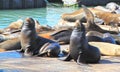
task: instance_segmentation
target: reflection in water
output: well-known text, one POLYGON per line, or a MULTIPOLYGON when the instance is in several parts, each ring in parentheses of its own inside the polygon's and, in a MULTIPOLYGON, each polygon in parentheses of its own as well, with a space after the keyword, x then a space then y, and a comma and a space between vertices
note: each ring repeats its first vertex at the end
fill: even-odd
POLYGON ((0 59, 4 59, 13 58, 21 58, 22 56, 23 55, 16 51, 7 51, 5 52, 0 52, 0 59))

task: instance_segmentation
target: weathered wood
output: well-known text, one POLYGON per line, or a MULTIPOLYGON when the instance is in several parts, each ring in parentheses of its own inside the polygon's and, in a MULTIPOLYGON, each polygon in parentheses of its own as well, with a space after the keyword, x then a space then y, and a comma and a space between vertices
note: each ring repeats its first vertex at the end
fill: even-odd
POLYGON ((22 58, 14 58, 2 59, 1 57, 0 62, 1 62, 0 67, 0 71, 3 72, 17 72, 15 71, 20 72, 119 72, 120 66, 120 57, 104 56, 103 55, 99 63, 97 64, 85 64, 77 65, 75 61, 71 60, 73 61, 67 62, 61 61, 56 58, 46 58, 38 57, 22 58))

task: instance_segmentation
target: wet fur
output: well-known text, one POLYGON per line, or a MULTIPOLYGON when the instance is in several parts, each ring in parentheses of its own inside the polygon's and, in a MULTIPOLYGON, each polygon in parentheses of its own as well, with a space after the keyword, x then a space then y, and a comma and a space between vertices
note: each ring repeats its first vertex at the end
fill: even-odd
MULTIPOLYGON (((21 47, 21 52, 23 52, 25 56, 28 56, 39 55, 39 51, 44 44, 49 42, 50 44, 55 43, 54 41, 41 37, 37 35, 35 28, 35 23, 33 19, 31 18, 26 18, 24 22, 24 24, 22 28, 20 38, 21 45, 22 49, 21 47)), ((60 48, 58 47, 57 46, 57 51, 56 49, 56 48, 54 45, 55 48, 52 49, 55 49, 56 51, 57 52, 59 52, 56 54, 59 54, 60 48)), ((54 54, 54 51, 53 52, 54 54)))
POLYGON ((79 24, 78 21, 76 23, 77 25, 75 29, 74 29, 70 38, 70 51, 68 55, 64 58, 59 58, 62 60, 67 61, 71 61, 69 60, 73 59, 77 62, 88 63, 95 63, 99 62, 100 58, 100 50, 99 52, 98 48, 94 47, 89 45, 85 35, 86 33, 85 34, 85 29, 83 25, 84 24, 79 24))

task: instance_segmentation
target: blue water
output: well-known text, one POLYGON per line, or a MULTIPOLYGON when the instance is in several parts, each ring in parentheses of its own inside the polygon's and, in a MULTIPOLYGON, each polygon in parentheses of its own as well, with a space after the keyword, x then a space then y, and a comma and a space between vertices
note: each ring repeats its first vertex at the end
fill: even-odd
POLYGON ((0 29, 3 28, 7 27, 10 23, 15 21, 21 18, 31 17, 39 21, 41 25, 48 25, 53 26, 58 23, 58 22, 60 18, 61 14, 66 13, 70 13, 80 8, 68 7, 47 7, 45 8, 41 8, 31 9, 27 9, 13 10, 0 10, 0 29))

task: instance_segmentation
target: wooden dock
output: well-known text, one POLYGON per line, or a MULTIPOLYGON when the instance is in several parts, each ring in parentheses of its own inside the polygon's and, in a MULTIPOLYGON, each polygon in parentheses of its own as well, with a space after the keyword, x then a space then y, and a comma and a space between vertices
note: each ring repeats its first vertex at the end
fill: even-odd
MULTIPOLYGON (((4 59, 0 59, 0 72, 119 72, 120 68, 120 57, 110 56, 102 56, 100 62, 96 64, 83 64, 79 65, 74 61, 73 60, 68 62, 58 60, 58 58, 40 57, 36 57, 24 58, 18 58, 4 59)), ((64 45, 60 47, 64 48, 63 49, 70 46, 66 45, 64 45)))

